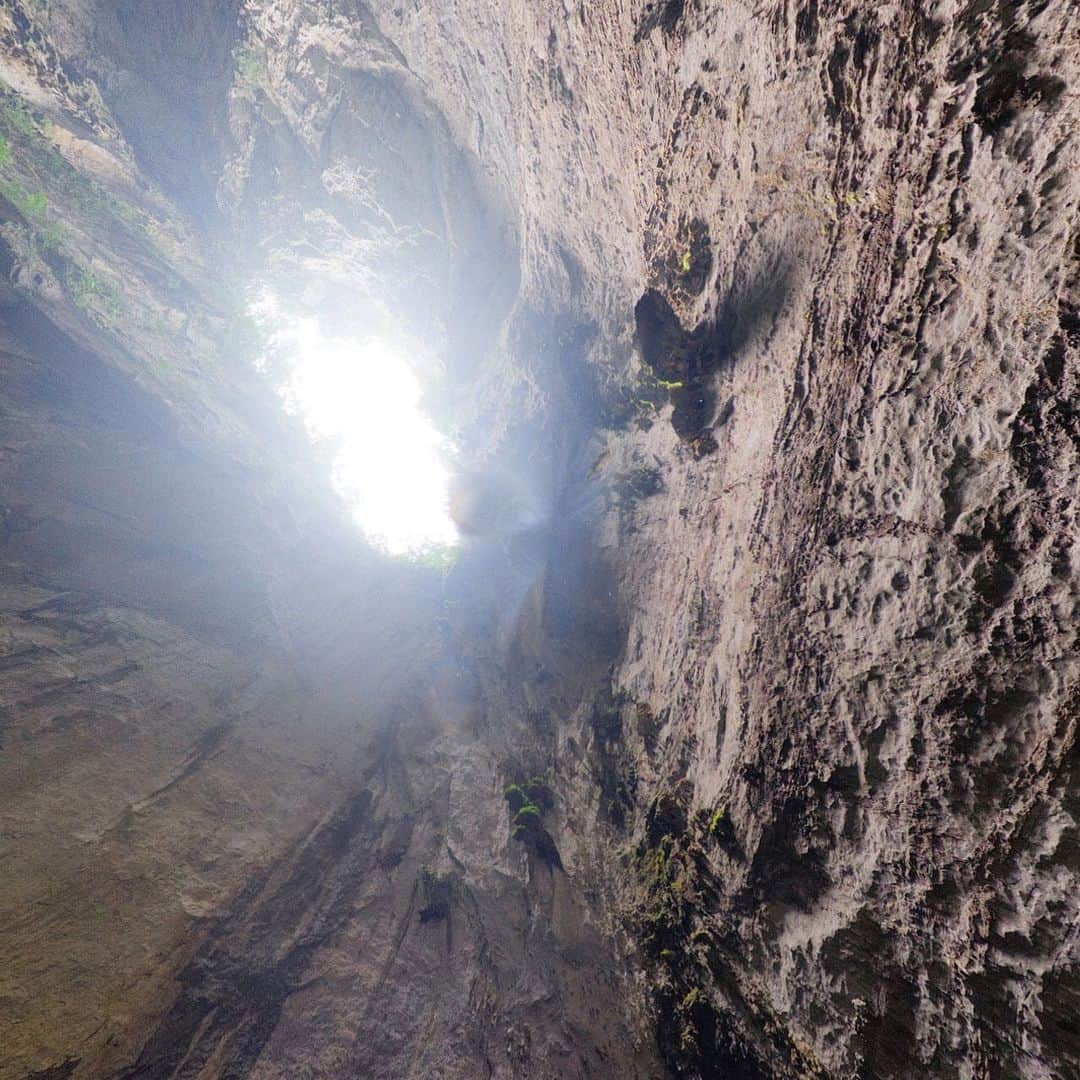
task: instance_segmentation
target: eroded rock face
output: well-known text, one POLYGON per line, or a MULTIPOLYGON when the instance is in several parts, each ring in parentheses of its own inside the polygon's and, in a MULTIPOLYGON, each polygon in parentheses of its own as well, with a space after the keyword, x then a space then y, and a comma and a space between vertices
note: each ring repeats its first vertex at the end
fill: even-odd
POLYGON ((0 11, 3 258, 0 730, 1 1076, 982 1076, 1069 1077, 1080 1071, 1077 574, 1080 325, 1075 12, 1067 3, 701 5, 273 2, 124 5, 58 0, 0 11), (493 490, 528 491, 529 520, 479 533, 447 578, 379 558, 354 536, 304 445, 255 376, 237 288, 253 276, 340 327, 375 327, 417 344, 433 395, 493 490))

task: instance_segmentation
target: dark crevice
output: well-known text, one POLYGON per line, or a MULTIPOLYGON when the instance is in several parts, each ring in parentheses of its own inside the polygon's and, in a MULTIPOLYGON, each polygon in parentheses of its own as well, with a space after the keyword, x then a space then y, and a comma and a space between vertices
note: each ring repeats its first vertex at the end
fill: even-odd
POLYGON ((636 304, 634 313, 638 341, 644 362, 661 386, 668 390, 673 407, 672 424, 677 434, 688 443, 708 438, 711 427, 718 422, 716 375, 746 354, 757 334, 771 327, 779 316, 791 292, 791 275, 786 261, 779 260, 742 284, 732 285, 713 320, 700 323, 693 331, 686 331, 667 297, 659 289, 649 289, 636 304))

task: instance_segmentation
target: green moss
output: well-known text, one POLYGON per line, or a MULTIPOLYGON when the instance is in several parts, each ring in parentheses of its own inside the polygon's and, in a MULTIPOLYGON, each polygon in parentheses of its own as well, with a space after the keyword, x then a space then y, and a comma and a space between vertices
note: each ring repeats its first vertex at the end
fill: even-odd
POLYGON ((699 1050, 697 1033, 692 1023, 687 1023, 682 1026, 680 1037, 680 1048, 683 1053, 687 1055, 698 1054, 699 1050))
POLYGON ((63 276, 63 282, 68 293, 76 307, 88 314, 101 325, 108 326, 120 315, 120 301, 118 293, 112 285, 100 278, 89 268, 70 261, 63 276))
POLYGON ((33 116, 28 109, 12 96, 1 106, 3 116, 9 126, 24 135, 32 135, 37 131, 33 116))
MULTIPOLYGON (((41 217, 49 203, 62 208, 61 216, 88 231, 120 229, 147 251, 155 250, 144 226, 144 214, 115 197, 93 179, 74 167, 60 152, 47 135, 49 122, 43 118, 36 119, 30 109, 17 94, 0 86, 0 124, 6 131, 8 137, 0 136, 4 150, 0 150, 0 167, 16 166, 23 183, 32 194, 24 195, 22 204, 16 203, 21 214, 41 217)), ((23 190, 13 177, 5 182, 23 190)), ((16 201, 5 192, 10 201, 16 201)))
POLYGON ((516 814, 524 807, 529 806, 541 814, 554 806, 554 795, 550 785, 543 777, 534 776, 523 782, 508 784, 504 789, 504 796, 512 814, 516 814))
POLYGON ((669 877, 668 852, 666 847, 663 846, 652 853, 647 868, 651 879, 649 883, 650 887, 655 888, 666 884, 669 877))
POLYGON ((24 218, 30 219, 42 217, 47 209, 47 198, 43 192, 28 192, 16 181, 5 181, 0 182, 0 194, 12 204, 24 218))
POLYGON ((47 198, 43 192, 35 192, 27 195, 26 202, 26 210, 28 215, 32 217, 38 217, 43 216, 47 208, 47 198))
POLYGON ((526 832, 537 829, 540 825, 543 811, 539 805, 531 799, 528 786, 524 787, 515 783, 510 783, 504 790, 504 796, 512 816, 513 826, 512 834, 514 838, 519 838, 526 832))
POLYGON ((535 776, 522 783, 510 783, 503 790, 512 819, 511 838, 528 845, 531 850, 550 865, 561 868, 561 859, 552 838, 542 823, 543 813, 554 805, 554 797, 550 787, 544 778, 535 776))
POLYGON ((681 1017, 680 1048, 685 1054, 695 1054, 700 1052, 700 1037, 698 1022, 700 1018, 710 1007, 708 999, 701 989, 695 986, 686 993, 678 1007, 678 1011, 681 1017))
POLYGON ((554 793, 545 778, 538 776, 532 776, 524 786, 524 791, 530 802, 538 806, 545 811, 552 809, 554 805, 554 793))
POLYGON ((253 48, 247 47, 238 52, 236 59, 236 80, 238 87, 244 90, 253 91, 267 80, 268 72, 265 57, 253 48))
POLYGON ((16 181, 3 179, 0 183, 0 193, 17 211, 24 220, 29 224, 32 241, 30 249, 36 248, 42 253, 59 251, 67 241, 68 232, 58 220, 45 220, 49 202, 44 192, 28 192, 16 181))
POLYGON ((540 808, 534 804, 527 803, 518 810, 514 820, 516 825, 523 825, 530 827, 541 822, 542 814, 540 808))
MULTIPOLYGON (((675 1076, 770 1076, 761 1061, 753 1036, 747 1031, 762 1031, 757 1004, 742 997, 725 953, 723 933, 717 926, 719 892, 711 863, 700 842, 713 830, 730 827, 724 807, 698 809, 689 821, 685 808, 692 794, 682 784, 658 795, 648 809, 644 833, 632 862, 643 888, 637 934, 643 953, 653 964, 652 989, 657 1011, 657 1042, 675 1076), (733 996, 742 1001, 738 1012, 726 1000, 733 996), (747 1024, 738 1013, 755 1018, 747 1024), (712 987, 721 991, 714 999, 712 987)), ((785 1040, 780 1049, 786 1058, 799 1060, 795 1047, 785 1040)), ((766 1029, 765 1037, 775 1042, 780 1026, 766 1029)), ((805 1070, 798 1075, 819 1075, 805 1070)))
POLYGON ((61 250, 68 242, 69 236, 67 231, 59 221, 52 221, 43 224, 36 232, 36 237, 41 248, 45 252, 53 252, 61 250))

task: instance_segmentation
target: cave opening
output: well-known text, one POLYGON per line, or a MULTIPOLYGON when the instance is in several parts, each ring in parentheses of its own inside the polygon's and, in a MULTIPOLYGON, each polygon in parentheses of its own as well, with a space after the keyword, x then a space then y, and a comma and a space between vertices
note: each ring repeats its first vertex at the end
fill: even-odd
POLYGON ((1075 161, 1076 3, 919 5, 713 4, 668 0, 561 5, 327 0, 6 0, 0 7, 0 860, 0 1078, 617 1077, 624 1079, 1080 1075, 1080 710, 1080 503, 1080 176, 1075 161))
POLYGON ((272 384, 286 412, 299 418, 320 459, 328 466, 332 484, 370 544, 392 555, 413 557, 454 548, 460 537, 450 513, 450 490, 455 446, 423 409, 424 387, 403 346, 375 334, 346 335, 329 330, 317 314, 287 312, 272 293, 261 294, 251 311, 265 338, 256 366, 272 384))

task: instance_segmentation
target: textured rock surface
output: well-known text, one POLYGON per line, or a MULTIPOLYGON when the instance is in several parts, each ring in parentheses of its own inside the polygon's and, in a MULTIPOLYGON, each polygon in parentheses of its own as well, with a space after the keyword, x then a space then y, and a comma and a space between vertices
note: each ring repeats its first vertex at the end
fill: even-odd
POLYGON ((0 9, 3 246, 0 561, 0 1076, 815 1076, 1070 1077, 1080 1072, 1077 479, 1080 475, 1080 259, 1076 8, 1065 2, 710 4, 343 3, 324 0, 124 4, 55 0, 0 9), (302 443, 253 376, 237 287, 254 277, 341 327, 376 327, 409 343, 478 467, 544 509, 539 527, 474 543, 448 578, 383 561, 350 534, 302 443), (503 787, 534 777, 541 822, 515 841, 503 787))

